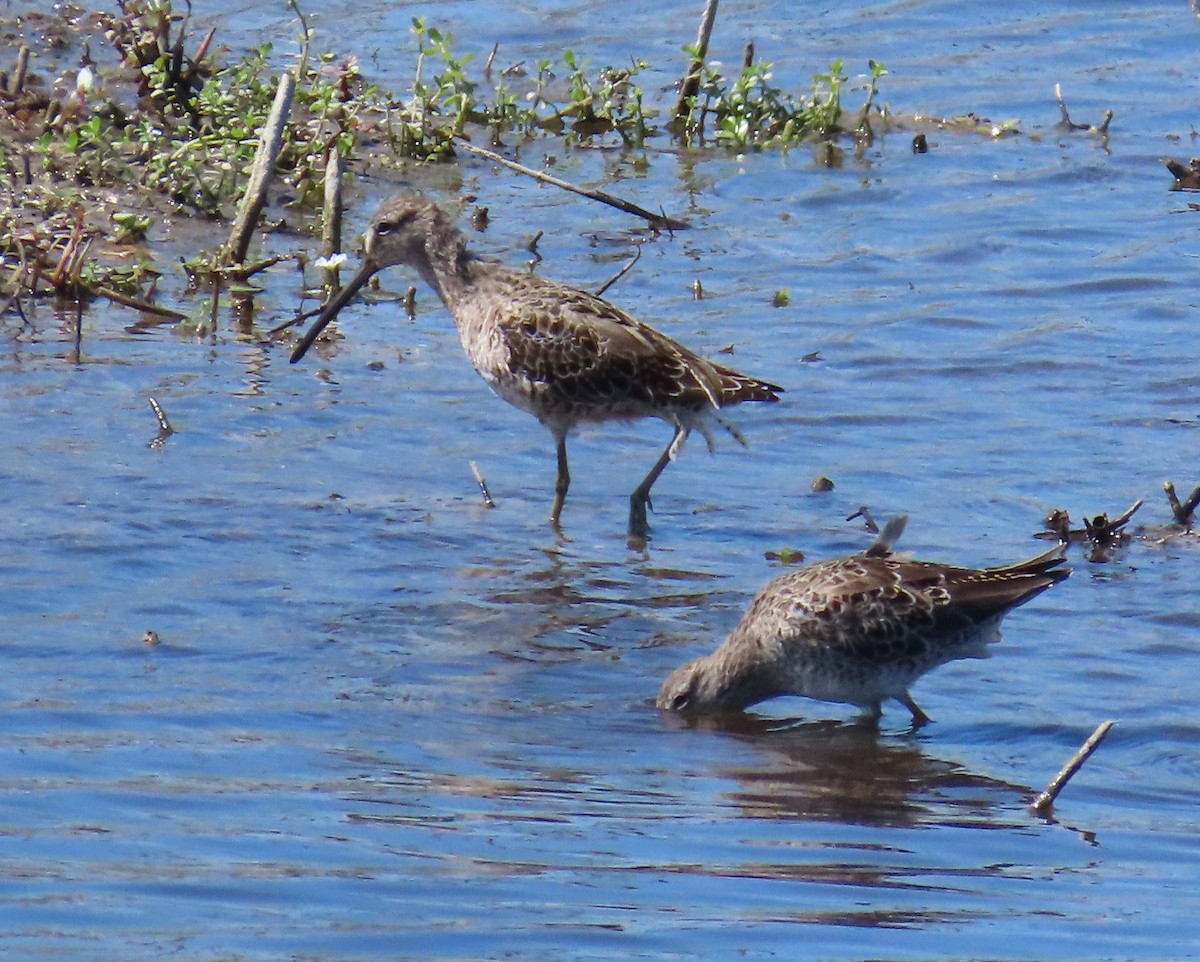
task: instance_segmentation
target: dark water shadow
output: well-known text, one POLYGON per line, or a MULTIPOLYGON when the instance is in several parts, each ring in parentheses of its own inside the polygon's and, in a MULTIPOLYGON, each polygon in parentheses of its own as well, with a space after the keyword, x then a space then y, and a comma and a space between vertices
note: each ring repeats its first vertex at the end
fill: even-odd
POLYGON ((924 738, 913 731, 899 736, 882 734, 872 720, 861 718, 847 722, 836 720, 769 719, 752 715, 732 714, 693 720, 669 719, 688 728, 718 732, 735 739, 752 749, 745 764, 723 766, 718 773, 735 781, 739 787, 727 795, 746 817, 891 827, 970 825, 1009 829, 1030 827, 1029 819, 1013 817, 1018 801, 1031 797, 1031 788, 973 772, 954 762, 931 755, 924 738))

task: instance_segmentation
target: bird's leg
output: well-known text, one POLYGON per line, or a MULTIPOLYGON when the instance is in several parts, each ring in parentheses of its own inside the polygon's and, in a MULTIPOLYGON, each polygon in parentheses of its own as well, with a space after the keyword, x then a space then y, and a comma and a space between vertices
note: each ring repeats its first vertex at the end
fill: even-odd
POLYGON ((672 439, 647 475, 630 496, 629 534, 640 537, 648 533, 649 528, 646 510, 648 506, 652 509, 650 494, 651 488, 665 468, 676 455, 687 433, 683 426, 676 424, 672 439))
POLYGON ((868 729, 877 731, 879 727, 879 723, 882 716, 882 709, 880 700, 873 700, 875 701, 860 704, 858 705, 862 710, 860 715, 856 716, 853 723, 864 727, 868 729))
POLYGON ((561 511, 569 488, 570 480, 566 447, 566 434, 557 439, 557 473, 554 498, 550 518, 550 523, 558 527, 561 511))
POLYGON ((907 708, 912 713, 912 727, 916 729, 931 721, 930 717, 922 711, 909 694, 906 691, 903 695, 897 696, 897 700, 907 708))

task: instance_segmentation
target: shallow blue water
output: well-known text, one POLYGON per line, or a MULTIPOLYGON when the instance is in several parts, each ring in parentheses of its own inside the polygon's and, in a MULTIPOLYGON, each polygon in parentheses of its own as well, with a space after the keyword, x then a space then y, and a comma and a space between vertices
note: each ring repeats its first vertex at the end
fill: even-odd
MULTIPOLYGON (((765 707, 740 728, 688 727, 658 716, 651 701, 667 671, 718 642, 775 568, 763 554, 787 546, 814 559, 861 548, 870 540, 848 513, 909 514, 903 547, 924 557, 967 564, 1003 563, 1041 550, 1032 534, 1049 508, 1115 515, 1141 496, 1145 526, 1168 520, 1160 482, 1195 485, 1197 406, 1192 343, 1196 218, 1159 161, 1191 154, 1200 27, 1184 4, 1097 4, 1043 14, 1027 3, 976 11, 945 3, 846 4, 799 19, 788 4, 722 5, 714 55, 733 62, 750 36, 782 75, 803 79, 840 55, 855 72, 872 56, 888 65, 881 95, 898 114, 979 114, 1020 123, 1016 138, 931 131, 931 153, 914 157, 904 128, 830 170, 804 150, 743 156, 653 149, 643 169, 615 151, 557 151, 559 175, 690 216, 693 229, 644 244, 641 262, 608 296, 689 345, 789 388, 784 404, 735 413, 751 445, 690 443, 657 485, 650 546, 632 551, 623 536, 627 496, 670 435, 662 423, 588 429, 572 442, 573 483, 560 539, 546 525, 554 468, 549 433, 491 396, 464 359, 445 312, 423 288, 415 323, 390 304, 356 304, 341 319, 345 339, 298 364, 228 327, 204 340, 164 327, 137 332, 131 314, 99 305, 85 315, 80 358, 73 357, 74 321, 41 304, 28 327, 6 316, 1 350, 0 633, 4 648, 0 782, 0 946, 13 958, 703 958, 1195 958, 1194 894, 1200 882, 1200 729, 1194 710, 1200 643, 1193 539, 1140 539, 1102 566, 1072 551, 1073 577, 1010 618, 994 658, 939 669, 913 692, 935 722, 912 735, 894 705, 874 734, 843 708, 790 699, 765 707), (1044 820, 1025 806, 1102 718, 1118 725, 1044 820), (1076 120, 1116 112, 1109 138, 1057 131, 1056 81, 1076 120), (177 432, 157 449, 150 395, 161 403, 177 432), (483 507, 468 461, 484 472, 499 507, 483 507), (809 492, 819 473, 836 481, 830 494, 809 492)), ((458 214, 468 191, 492 212, 477 249, 522 264, 524 238, 543 229, 541 272, 587 288, 601 285, 628 255, 637 225, 617 213, 466 160, 462 169, 408 172, 458 214)), ((600 59, 652 58, 667 85, 678 46, 694 37, 696 9, 670 2, 649 32, 640 5, 449 3, 425 11, 482 58, 498 40, 503 63, 571 45, 600 59)), ((321 38, 401 87, 409 11, 357 5, 321 38)), ((290 316, 297 283, 282 267, 259 304, 258 331, 290 316)), ((223 18, 224 30, 295 32, 277 10, 256 5, 223 18)), ((393 183, 375 177, 354 186, 353 231, 393 183)), ((415 279, 396 270, 383 285, 401 291, 415 279)))

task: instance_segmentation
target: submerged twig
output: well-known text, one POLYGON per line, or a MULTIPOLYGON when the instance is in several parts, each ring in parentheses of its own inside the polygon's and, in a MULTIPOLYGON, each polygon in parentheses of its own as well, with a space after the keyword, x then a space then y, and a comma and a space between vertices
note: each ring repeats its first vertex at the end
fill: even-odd
POLYGON ((880 530, 870 513, 868 506, 862 505, 858 510, 846 518, 847 522, 859 518, 863 519, 866 530, 873 534, 878 534, 880 530))
POLYGON ((1056 799, 1068 782, 1077 772, 1105 738, 1114 723, 1110 720, 1101 723, 1068 761, 1031 805, 1032 809, 1039 814, 1045 814, 1053 805, 1056 799))
POLYGON ((303 324, 312 318, 318 316, 323 309, 324 305, 321 305, 308 311, 302 312, 298 314, 294 317, 277 325, 266 332, 267 339, 271 339, 292 327, 303 324))
POLYGON ((183 320, 187 315, 178 311, 148 302, 148 301, 130 296, 100 285, 96 285, 91 288, 92 293, 124 306, 130 307, 142 312, 175 320, 183 320))
POLYGON ((628 201, 605 192, 579 187, 561 179, 510 160, 492 151, 472 144, 460 136, 455 136, 455 144, 470 153, 475 154, 546 183, 550 184, 613 207, 622 211, 642 218, 655 228, 664 228, 668 230, 677 230, 689 228, 687 222, 654 213, 628 201))
POLYGON ((211 295, 210 300, 209 330, 214 336, 217 329, 220 294, 222 289, 221 277, 219 272, 213 271, 210 276, 211 295))
POLYGON ((72 363, 79 364, 81 357, 82 333, 83 307, 83 301, 76 297, 75 302, 74 335, 71 355, 72 363))
POLYGON ((595 292, 598 297, 603 296, 606 291, 617 281, 622 277, 640 260, 641 252, 640 245, 635 248, 634 256, 628 261, 607 281, 595 292))
POLYGON ((1071 120, 1062 95, 1061 84, 1055 83, 1055 97, 1060 109, 1061 117, 1059 127, 1070 130, 1083 130, 1099 134, 1106 134, 1110 123, 1113 117, 1113 113, 1111 109, 1105 111, 1103 122, 1099 125, 1093 125, 1076 123, 1071 120))

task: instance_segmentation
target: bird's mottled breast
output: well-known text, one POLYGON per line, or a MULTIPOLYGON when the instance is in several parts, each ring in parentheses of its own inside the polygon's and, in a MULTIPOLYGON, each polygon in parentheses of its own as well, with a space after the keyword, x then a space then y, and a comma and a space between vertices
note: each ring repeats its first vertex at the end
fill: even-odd
POLYGON ((535 276, 516 272, 491 263, 472 264, 471 285, 450 303, 464 348, 473 364, 499 395, 547 422, 569 426, 581 419, 693 416, 719 406, 723 389, 720 374, 714 366, 600 297, 535 276))

